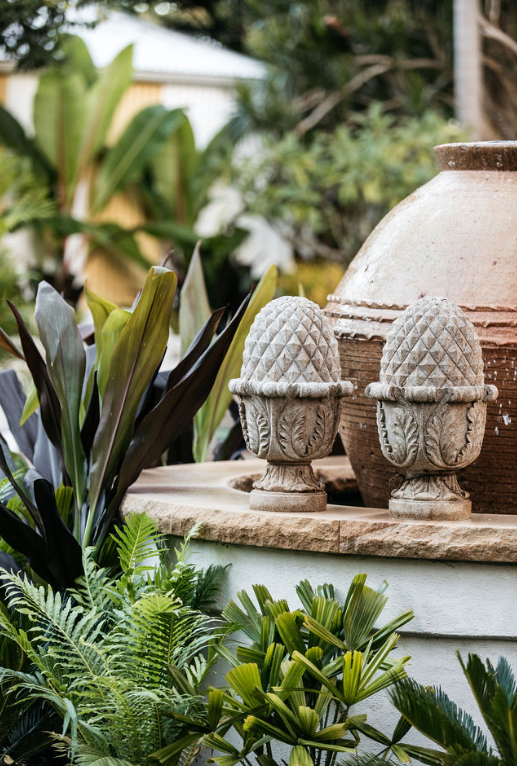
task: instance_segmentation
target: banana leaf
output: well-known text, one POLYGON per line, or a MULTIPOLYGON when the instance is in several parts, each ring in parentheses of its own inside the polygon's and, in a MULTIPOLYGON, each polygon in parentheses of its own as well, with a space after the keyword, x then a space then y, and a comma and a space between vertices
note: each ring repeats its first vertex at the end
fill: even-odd
POLYGON ((131 121, 116 144, 108 150, 95 179, 91 205, 92 216, 98 214, 105 206, 115 193, 136 180, 146 165, 165 143, 172 132, 178 128, 184 115, 182 109, 166 110, 161 104, 142 109, 131 121))
POLYGON ((56 168, 61 198, 59 202, 61 208, 69 208, 73 199, 77 179, 78 163, 84 126, 88 118, 89 108, 89 100, 85 79, 78 73, 70 73, 65 70, 55 69, 43 73, 40 78, 34 102, 34 111, 33 116, 37 145, 43 152, 52 166, 56 168))
POLYGON ((132 76, 132 66, 133 46, 129 45, 121 51, 100 74, 92 88, 90 110, 84 129, 78 165, 78 174, 79 178, 106 142, 108 131, 116 109, 124 93, 130 85, 132 76))
POLYGON ((20 123, 2 106, 0 106, 0 140, 6 146, 12 149, 19 155, 30 159, 34 173, 49 182, 53 179, 55 172, 51 164, 32 139, 28 138, 20 123))
POLYGON ((192 226, 195 221, 196 213, 203 201, 202 195, 195 194, 196 176, 200 161, 200 157, 196 147, 193 131, 188 116, 184 115, 177 129, 168 139, 162 148, 155 154, 150 163, 150 170, 152 177, 150 188, 155 197, 160 216, 166 220, 171 219, 177 222, 192 226))

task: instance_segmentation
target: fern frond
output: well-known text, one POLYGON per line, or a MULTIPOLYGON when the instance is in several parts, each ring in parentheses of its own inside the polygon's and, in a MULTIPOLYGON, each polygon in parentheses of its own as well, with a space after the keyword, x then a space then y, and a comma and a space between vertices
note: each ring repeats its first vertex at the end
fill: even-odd
POLYGON ((83 552, 83 561, 84 575, 77 579, 75 587, 69 591, 77 603, 85 609, 101 611, 105 616, 109 613, 114 602, 119 599, 114 580, 108 574, 107 570, 98 566, 94 558, 95 547, 88 547, 83 552))
POLYGON ((85 744, 78 744, 74 750, 74 763, 78 766, 135 766, 131 761, 107 755, 105 749, 100 750, 85 744))
MULTIPOLYGON (((67 680, 72 684, 82 682, 85 677, 94 678, 103 672, 104 664, 96 651, 92 651, 91 647, 102 632, 104 623, 102 615, 95 610, 86 611, 80 606, 74 606, 71 597, 53 592, 51 587, 36 586, 27 579, 16 575, 9 575, 7 587, 9 606, 27 617, 31 623, 30 634, 30 643, 34 654, 34 648, 39 658, 39 666, 54 676, 58 683, 67 680)), ((18 636, 23 638, 23 632, 18 630, 18 636)))
POLYGON ((112 536, 115 540, 122 570, 126 573, 132 572, 141 573, 155 569, 154 565, 145 563, 156 555, 163 537, 157 530, 157 523, 145 514, 138 514, 134 513, 127 516, 124 527, 117 527, 112 536))
POLYGON ((192 554, 193 547, 192 546, 192 541, 199 533, 202 526, 201 522, 197 522, 189 531, 183 540, 174 551, 174 553, 176 560, 176 568, 181 567, 186 565, 188 560, 192 554))

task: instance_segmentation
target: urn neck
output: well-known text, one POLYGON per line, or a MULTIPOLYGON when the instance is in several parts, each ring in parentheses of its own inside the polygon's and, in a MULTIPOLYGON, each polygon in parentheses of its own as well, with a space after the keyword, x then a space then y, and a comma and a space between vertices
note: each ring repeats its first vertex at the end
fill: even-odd
POLYGON ((517 141, 488 141, 486 142, 444 144, 435 147, 434 150, 440 170, 445 171, 472 171, 476 170, 489 171, 517 171, 517 141))

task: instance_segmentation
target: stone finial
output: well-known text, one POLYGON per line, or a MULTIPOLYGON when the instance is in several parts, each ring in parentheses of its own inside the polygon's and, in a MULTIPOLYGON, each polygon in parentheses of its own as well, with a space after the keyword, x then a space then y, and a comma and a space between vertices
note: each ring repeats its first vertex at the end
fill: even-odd
POLYGON ((366 395, 377 400, 377 420, 382 452, 387 459, 405 473, 402 485, 392 492, 389 507, 391 516, 442 519, 463 519, 471 514, 471 503, 466 492, 460 489, 455 472, 474 461, 480 453, 485 427, 487 402, 495 400, 498 394, 497 387, 484 384, 483 363, 479 341, 473 325, 456 305, 443 298, 424 298, 409 306, 394 323, 387 337, 381 361, 380 381, 366 387, 366 395))
POLYGON ((335 439, 339 422, 340 398, 352 392, 352 384, 340 380, 341 374, 337 344, 319 307, 311 301, 297 297, 283 297, 270 302, 256 317, 246 341, 240 378, 230 381, 230 391, 238 396, 243 432, 249 452, 269 461, 264 476, 255 483, 250 498, 250 508, 258 510, 285 511, 318 511, 326 508, 324 486, 317 481, 311 467, 311 460, 328 456, 335 439))

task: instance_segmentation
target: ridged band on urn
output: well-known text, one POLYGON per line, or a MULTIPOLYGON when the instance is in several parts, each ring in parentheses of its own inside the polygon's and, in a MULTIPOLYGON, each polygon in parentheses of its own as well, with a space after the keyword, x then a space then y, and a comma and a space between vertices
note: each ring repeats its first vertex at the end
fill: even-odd
POLYGON ((323 313, 315 303, 300 297, 283 297, 270 302, 256 317, 246 340, 240 379, 230 381, 230 390, 238 396, 241 420, 247 448, 253 454, 268 461, 266 473, 255 485, 250 497, 250 507, 259 510, 323 511, 327 505, 324 487, 316 480, 310 464, 312 459, 324 457, 329 454, 337 433, 341 397, 352 392, 352 384, 340 380, 341 374, 337 342, 327 324, 323 313))
POLYGON ((394 323, 386 339, 381 362, 380 381, 367 386, 366 395, 377 400, 377 422, 383 456, 404 473, 400 487, 392 492, 389 504, 390 516, 401 517, 462 519, 470 515, 472 504, 457 482, 456 471, 474 461, 480 453, 485 427, 487 402, 495 400, 498 394, 496 386, 485 385, 481 349, 474 326, 457 306, 444 298, 431 297, 422 299, 408 307, 394 323))

